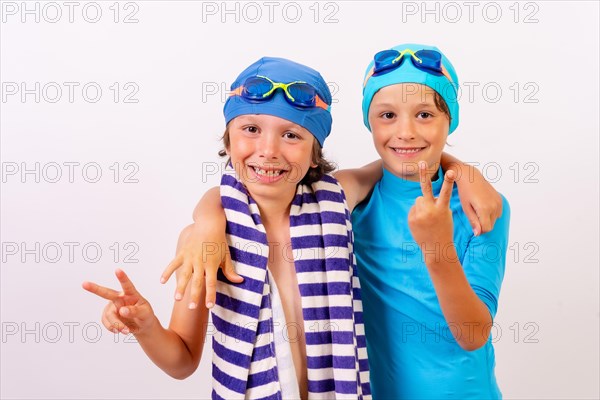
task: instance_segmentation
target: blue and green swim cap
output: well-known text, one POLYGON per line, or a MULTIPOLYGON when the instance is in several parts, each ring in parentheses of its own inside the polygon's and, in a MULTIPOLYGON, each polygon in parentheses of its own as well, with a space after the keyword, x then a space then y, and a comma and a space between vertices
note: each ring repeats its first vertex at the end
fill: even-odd
POLYGON ((370 62, 365 73, 365 78, 366 82, 363 88, 363 99, 362 104, 363 120, 366 127, 371 130, 368 118, 368 113, 373 97, 377 91, 384 87, 396 84, 405 83, 413 83, 425 85, 433 89, 443 98, 447 105, 450 113, 450 126, 449 133, 451 133, 457 128, 459 121, 459 114, 458 93, 459 87, 457 74, 451 62, 437 47, 425 45, 408 43, 396 46, 391 48, 400 52, 406 49, 416 51, 424 49, 427 50, 434 50, 440 53, 442 57, 442 64, 451 79, 441 74, 436 74, 422 70, 414 66, 412 62, 407 59, 412 56, 409 54, 404 55, 405 59, 398 68, 368 77, 374 67, 374 61, 370 62))
MULTIPOLYGON (((272 96, 260 101, 254 101, 238 96, 230 96, 225 103, 223 111, 226 124, 237 116, 249 114, 266 114, 286 119, 307 129, 317 140, 322 147, 331 130, 332 120, 330 111, 317 107, 296 107, 288 102, 282 89, 276 89, 272 96)), ((236 79, 231 86, 231 92, 241 87, 248 78, 263 76, 274 82, 285 83, 300 81, 307 83, 315 88, 320 99, 330 106, 332 101, 330 90, 319 72, 311 68, 284 58, 263 57, 246 68, 236 79)))

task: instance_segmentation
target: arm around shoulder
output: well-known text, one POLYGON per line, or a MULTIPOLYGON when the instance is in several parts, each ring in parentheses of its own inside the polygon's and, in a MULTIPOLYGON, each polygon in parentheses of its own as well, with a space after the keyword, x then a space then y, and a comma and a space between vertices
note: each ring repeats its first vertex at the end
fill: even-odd
POLYGON ((354 169, 348 169, 337 171, 334 175, 342 187, 345 193, 348 205, 349 211, 352 212, 355 206, 364 200, 372 190, 376 182, 380 180, 383 174, 383 164, 381 160, 377 160, 360 168, 354 169))

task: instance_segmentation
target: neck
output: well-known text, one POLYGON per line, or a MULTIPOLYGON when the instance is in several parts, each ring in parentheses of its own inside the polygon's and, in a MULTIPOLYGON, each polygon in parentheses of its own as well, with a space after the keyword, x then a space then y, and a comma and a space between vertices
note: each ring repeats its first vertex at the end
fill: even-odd
MULTIPOLYGON (((420 176, 417 163, 402 166, 400 170, 395 169, 391 167, 384 163, 384 168, 390 172, 397 177, 409 181, 416 182, 420 182, 420 176)), ((439 177, 437 176, 440 165, 439 161, 428 166, 427 170, 427 174, 433 182, 439 177)))
POLYGON ((259 209, 262 222, 265 228, 282 222, 289 221, 289 215, 291 204, 296 193, 292 191, 291 195, 279 198, 269 198, 253 197, 257 204, 259 209))
MULTIPOLYGON (((394 172, 384 168, 380 186, 381 190, 399 201, 408 199, 413 200, 423 195, 421 185, 418 179, 410 179, 394 172)), ((431 175, 432 180, 431 184, 434 195, 438 194, 443 182, 443 176, 438 172, 431 175)))

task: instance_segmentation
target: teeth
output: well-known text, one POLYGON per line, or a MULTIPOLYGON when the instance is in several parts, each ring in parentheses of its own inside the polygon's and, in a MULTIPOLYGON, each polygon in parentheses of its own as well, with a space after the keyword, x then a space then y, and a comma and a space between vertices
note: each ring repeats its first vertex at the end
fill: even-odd
POLYGON ((421 150, 420 148, 410 149, 404 149, 394 148, 395 152, 403 154, 408 154, 415 153, 421 150))
POLYGON ((261 169, 257 167, 253 167, 256 173, 259 175, 270 177, 280 176, 278 175, 280 175, 282 171, 280 170, 269 170, 269 171, 261 169))

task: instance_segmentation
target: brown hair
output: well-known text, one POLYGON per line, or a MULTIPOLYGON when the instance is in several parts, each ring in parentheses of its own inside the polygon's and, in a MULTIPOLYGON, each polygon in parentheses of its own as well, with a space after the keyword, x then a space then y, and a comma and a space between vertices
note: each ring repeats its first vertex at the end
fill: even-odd
MULTIPOLYGON (((300 184, 304 184, 309 185, 320 180, 324 175, 333 171, 337 168, 335 165, 324 158, 321 145, 315 138, 311 153, 311 163, 316 165, 316 167, 311 167, 309 170, 300 182, 300 184)), ((228 127, 227 127, 222 137, 224 148, 219 151, 219 156, 223 157, 227 156, 226 149, 230 147, 230 136, 228 127)))
MULTIPOLYGON (((452 118, 450 114, 449 109, 446 102, 438 92, 434 90, 434 102, 437 109, 448 116, 449 122, 450 126, 452 118)), ((446 140, 446 145, 452 147, 452 145, 450 145, 446 140)))
POLYGON ((447 115, 450 123, 452 118, 450 114, 450 112, 446 102, 438 92, 434 90, 434 102, 437 109, 447 115))

